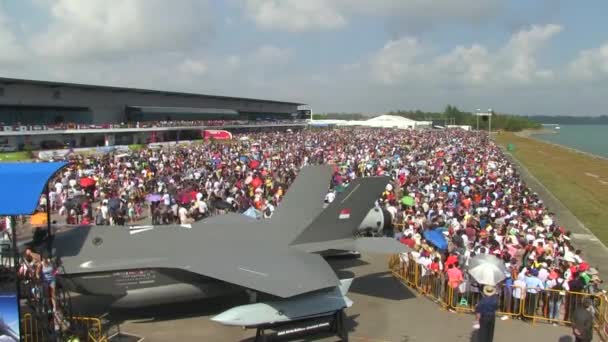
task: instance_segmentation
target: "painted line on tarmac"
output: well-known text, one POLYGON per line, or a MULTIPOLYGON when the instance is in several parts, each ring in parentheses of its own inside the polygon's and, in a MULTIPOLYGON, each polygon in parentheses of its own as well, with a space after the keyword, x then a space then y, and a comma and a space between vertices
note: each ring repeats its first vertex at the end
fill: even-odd
POLYGON ((586 234, 574 233, 573 232, 572 237, 578 240, 584 240, 589 241, 600 242, 599 239, 592 234, 586 234))
POLYGON ((351 339, 360 340, 358 341, 376 342, 391 342, 391 341, 379 339, 371 338, 367 337, 351 336, 350 337, 351 339))

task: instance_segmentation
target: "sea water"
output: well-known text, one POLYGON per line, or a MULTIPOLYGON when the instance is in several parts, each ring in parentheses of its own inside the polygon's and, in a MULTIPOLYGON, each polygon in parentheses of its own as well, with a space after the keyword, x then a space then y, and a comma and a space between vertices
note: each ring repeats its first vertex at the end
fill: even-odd
MULTIPOLYGON (((533 134, 536 138, 593 154, 604 157, 608 157, 608 125, 561 125, 560 130, 556 130, 557 133, 537 134, 533 134)), ((548 129, 553 129, 549 125, 548 129)))

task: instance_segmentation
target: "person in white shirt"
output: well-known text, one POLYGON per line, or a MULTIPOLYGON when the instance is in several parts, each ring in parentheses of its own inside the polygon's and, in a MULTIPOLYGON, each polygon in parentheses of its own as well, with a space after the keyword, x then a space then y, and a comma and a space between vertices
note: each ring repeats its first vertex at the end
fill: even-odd
POLYGON ((421 271, 420 276, 421 274, 421 284, 424 293, 430 292, 430 288, 431 284, 430 279, 431 272, 429 268, 432 262, 430 254, 428 251, 424 250, 421 254, 417 261, 420 266, 421 271))
POLYGON ((330 204, 328 203, 332 203, 336 196, 335 191, 331 191, 327 193, 325 197, 325 203, 330 204))
POLYGON ((180 221, 180 224, 184 224, 188 223, 188 211, 184 206, 180 206, 178 210, 179 217, 180 221))
POLYGON ((544 283, 546 282, 549 275, 549 271, 547 270, 548 266, 547 263, 542 262, 541 267, 538 272, 538 278, 544 283))
POLYGON ((57 182, 55 185, 55 189, 56 193, 61 193, 63 189, 63 184, 61 182, 57 182))
POLYGON ((100 208, 101 213, 104 224, 108 224, 109 214, 109 209, 107 205, 108 201, 106 200, 104 200, 100 208))
POLYGON ((521 272, 518 277, 513 284, 513 312, 515 313, 519 312, 520 308, 521 301, 525 295, 526 291, 525 273, 521 272))
POLYGON ((565 291, 569 291, 568 283, 562 278, 559 275, 556 271, 550 273, 549 279, 546 283, 546 288, 549 289, 547 298, 549 310, 549 322, 555 326, 558 324, 554 321, 561 319, 559 318, 561 305, 564 301, 565 297, 565 291))

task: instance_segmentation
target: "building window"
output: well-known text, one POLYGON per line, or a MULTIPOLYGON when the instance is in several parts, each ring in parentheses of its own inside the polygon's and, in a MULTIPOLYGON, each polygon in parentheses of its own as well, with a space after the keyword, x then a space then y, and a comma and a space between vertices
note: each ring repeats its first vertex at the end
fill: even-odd
POLYGON ((59 99, 61 98, 61 94, 60 90, 54 90, 53 93, 53 98, 55 99, 59 99))

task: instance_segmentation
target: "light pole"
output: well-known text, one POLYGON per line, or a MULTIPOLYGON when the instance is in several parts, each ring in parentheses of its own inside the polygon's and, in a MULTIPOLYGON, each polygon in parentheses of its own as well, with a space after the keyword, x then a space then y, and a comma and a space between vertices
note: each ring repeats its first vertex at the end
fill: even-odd
POLYGON ((490 107, 490 109, 488 109, 489 123, 488 130, 488 134, 490 138, 491 132, 491 119, 493 115, 493 111, 490 107))
POLYGON ((479 117, 481 116, 488 117, 488 123, 489 121, 488 130, 488 134, 490 137, 491 131, 491 119, 493 115, 493 110, 489 108, 487 112, 481 112, 480 109, 477 109, 476 115, 477 127, 477 134, 479 134, 479 117))

